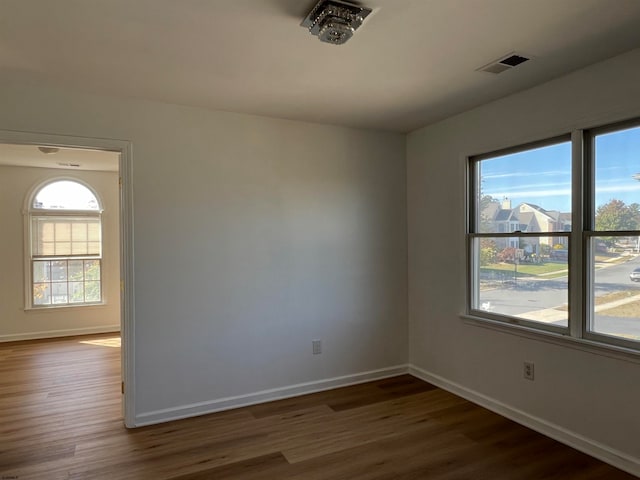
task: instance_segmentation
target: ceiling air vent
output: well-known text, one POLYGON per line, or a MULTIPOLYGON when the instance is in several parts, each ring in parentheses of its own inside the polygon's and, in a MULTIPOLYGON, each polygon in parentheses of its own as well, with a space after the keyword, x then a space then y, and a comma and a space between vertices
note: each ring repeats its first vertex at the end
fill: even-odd
POLYGON ((477 70, 480 71, 496 74, 501 73, 505 71, 515 67, 531 59, 531 56, 526 56, 519 54, 511 53, 506 56, 500 59, 482 67, 477 70))

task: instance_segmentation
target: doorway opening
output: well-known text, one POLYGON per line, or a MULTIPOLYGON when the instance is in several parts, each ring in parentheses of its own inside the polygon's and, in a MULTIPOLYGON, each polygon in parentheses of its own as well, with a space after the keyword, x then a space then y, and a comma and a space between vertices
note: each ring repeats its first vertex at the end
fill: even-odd
POLYGON ((0 207, 7 234, 0 241, 7 271, 0 282, 5 299, 0 308, 8 311, 0 314, 0 342, 60 340, 78 336, 76 344, 111 350, 109 371, 119 370, 122 386, 122 412, 126 426, 135 426, 133 410, 133 327, 132 300, 133 296, 131 171, 129 142, 79 138, 15 132, 0 132, 0 207), (112 356, 115 348, 120 349, 120 355, 112 356))

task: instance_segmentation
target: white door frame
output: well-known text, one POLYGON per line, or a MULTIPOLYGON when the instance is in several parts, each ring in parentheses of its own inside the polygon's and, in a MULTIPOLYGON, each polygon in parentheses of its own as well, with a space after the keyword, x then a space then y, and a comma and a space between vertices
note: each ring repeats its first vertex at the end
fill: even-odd
POLYGON ((57 135, 40 133, 0 130, 0 143, 31 145, 41 145, 77 148, 84 148, 116 152, 120 154, 119 166, 120 188, 119 226, 120 246, 121 306, 121 312, 122 364, 121 369, 124 388, 123 395, 123 410, 125 427, 135 427, 135 402, 134 307, 133 212, 132 157, 132 144, 128 141, 57 135))

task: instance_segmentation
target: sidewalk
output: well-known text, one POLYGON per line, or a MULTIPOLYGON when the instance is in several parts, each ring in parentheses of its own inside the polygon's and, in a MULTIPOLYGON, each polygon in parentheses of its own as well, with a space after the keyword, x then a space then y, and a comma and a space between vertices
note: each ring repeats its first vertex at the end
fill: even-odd
MULTIPOLYGON (((607 260, 595 262, 594 265, 595 269, 599 269, 614 266, 619 264, 619 257, 614 257, 607 260)), ((568 269, 564 270, 561 270, 550 272, 538 274, 538 276, 543 277, 545 276, 556 275, 560 273, 568 273, 568 269)))
MULTIPOLYGON (((547 309, 537 310, 515 315, 519 318, 536 321, 544 323, 552 323, 568 319, 568 311, 558 310, 555 308, 549 308, 547 309)), ((596 313, 637 301, 640 301, 640 294, 595 306, 595 311, 596 313)))

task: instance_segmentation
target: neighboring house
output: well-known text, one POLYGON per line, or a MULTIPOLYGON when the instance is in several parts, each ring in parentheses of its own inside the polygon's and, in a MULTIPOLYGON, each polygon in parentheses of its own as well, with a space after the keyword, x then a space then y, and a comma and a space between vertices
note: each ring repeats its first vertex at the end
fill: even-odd
MULTIPOLYGON (((481 214, 485 226, 484 231, 499 233, 524 232, 556 232, 560 231, 567 232, 571 230, 571 213, 552 210, 547 210, 535 204, 524 202, 512 208, 510 199, 505 198, 501 201, 491 201, 486 204, 481 214)), ((540 254, 540 245, 547 245, 552 246, 558 244, 566 246, 567 241, 566 237, 558 236, 551 236, 547 237, 526 239, 526 249, 531 253, 540 254)), ((518 237, 508 238, 503 237, 495 239, 497 249, 503 249, 508 247, 523 248, 518 237)))

